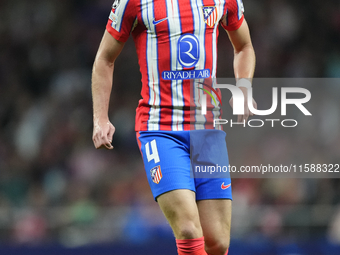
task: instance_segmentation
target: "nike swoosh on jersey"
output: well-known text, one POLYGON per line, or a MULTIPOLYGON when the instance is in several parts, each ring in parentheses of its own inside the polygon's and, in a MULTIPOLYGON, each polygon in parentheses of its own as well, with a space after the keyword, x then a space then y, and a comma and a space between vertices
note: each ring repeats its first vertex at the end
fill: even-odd
POLYGON ((232 186, 230 185, 232 184, 224 185, 224 181, 221 186, 222 189, 224 190, 232 186))
POLYGON ((168 17, 161 19, 156 21, 154 18, 153 23, 155 25, 156 25, 168 19, 168 17))

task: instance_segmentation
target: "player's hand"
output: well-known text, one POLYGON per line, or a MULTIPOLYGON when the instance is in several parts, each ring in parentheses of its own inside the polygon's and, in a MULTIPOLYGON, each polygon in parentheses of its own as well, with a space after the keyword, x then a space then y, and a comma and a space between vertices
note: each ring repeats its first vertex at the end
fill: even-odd
MULTIPOLYGON (((244 115, 238 115, 237 121, 240 122, 247 121, 249 117, 255 115, 249 110, 248 103, 248 89, 244 87, 239 87, 242 91, 244 95, 244 115)), ((255 100, 253 98, 252 100, 253 106, 256 110, 257 108, 257 104, 255 100)), ((233 106, 233 98, 231 98, 229 102, 232 108, 233 106)))
POLYGON ((115 131, 115 128, 109 120, 105 120, 99 121, 101 120, 95 120, 94 122, 93 135, 92 139, 97 150, 103 148, 108 149, 113 149, 112 142, 113 135, 115 131))

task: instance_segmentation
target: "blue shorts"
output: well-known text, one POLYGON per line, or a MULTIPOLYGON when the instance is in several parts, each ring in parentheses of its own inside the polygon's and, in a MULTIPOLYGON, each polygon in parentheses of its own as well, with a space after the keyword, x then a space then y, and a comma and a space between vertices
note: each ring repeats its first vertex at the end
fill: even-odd
POLYGON ((206 172, 198 178, 194 169, 198 169, 204 171, 203 166, 229 166, 228 154, 225 140, 226 132, 219 130, 192 130, 190 131, 141 131, 137 132, 137 140, 143 159, 148 181, 152 191, 153 196, 156 201, 158 196, 171 190, 184 189, 193 190, 196 194, 196 200, 215 199, 232 199, 231 188, 231 182, 229 174, 218 175, 210 175, 206 172))

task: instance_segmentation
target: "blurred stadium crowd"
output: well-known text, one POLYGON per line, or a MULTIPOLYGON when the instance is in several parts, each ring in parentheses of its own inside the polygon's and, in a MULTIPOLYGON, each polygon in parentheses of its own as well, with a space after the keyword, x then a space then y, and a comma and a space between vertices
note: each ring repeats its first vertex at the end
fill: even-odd
MULTIPOLYGON (((134 45, 130 38, 115 65, 114 85, 110 109, 111 119, 116 128, 113 151, 95 150, 92 144, 91 68, 111 7, 111 0, 54 0, 8 1, 0 1, 0 242, 25 243, 33 244, 57 241, 69 246, 125 240, 140 242, 153 238, 171 238, 172 234, 156 204, 153 200, 146 179, 143 165, 135 139, 134 126, 134 113, 138 102, 141 85, 134 45)), ((340 2, 336 0, 315 1, 287 0, 244 0, 246 18, 250 27, 257 58, 256 77, 340 77, 340 2)), ((324 236, 340 244, 340 181, 332 179, 235 179, 233 185, 234 199, 233 226, 233 236, 241 238, 252 236, 271 238, 309 238, 315 235, 324 236)), ((277 157, 279 162, 291 163, 292 158, 300 156, 289 153, 293 145, 305 150, 300 153, 307 163, 340 163, 340 112, 339 105, 326 100, 331 96, 336 101, 340 93, 325 89, 320 85, 317 96, 323 97, 323 105, 313 105, 316 111, 314 120, 323 119, 329 124, 312 123, 309 130, 301 131, 303 138, 291 136, 274 137, 270 136, 263 142, 263 136, 252 136, 246 149, 231 140, 229 147, 231 161, 235 160, 244 149, 250 165, 257 163, 258 158, 277 157)), ((233 51, 226 34, 221 29, 219 44, 219 63, 218 76, 233 77, 232 65, 233 51)))

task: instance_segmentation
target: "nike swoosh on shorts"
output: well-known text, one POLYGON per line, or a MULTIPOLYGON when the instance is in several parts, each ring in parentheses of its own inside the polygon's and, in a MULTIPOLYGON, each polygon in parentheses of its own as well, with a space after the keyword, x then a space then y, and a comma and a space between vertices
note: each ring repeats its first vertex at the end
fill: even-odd
POLYGON ((232 184, 224 185, 224 181, 221 186, 222 189, 226 189, 230 187, 231 185, 232 184))

